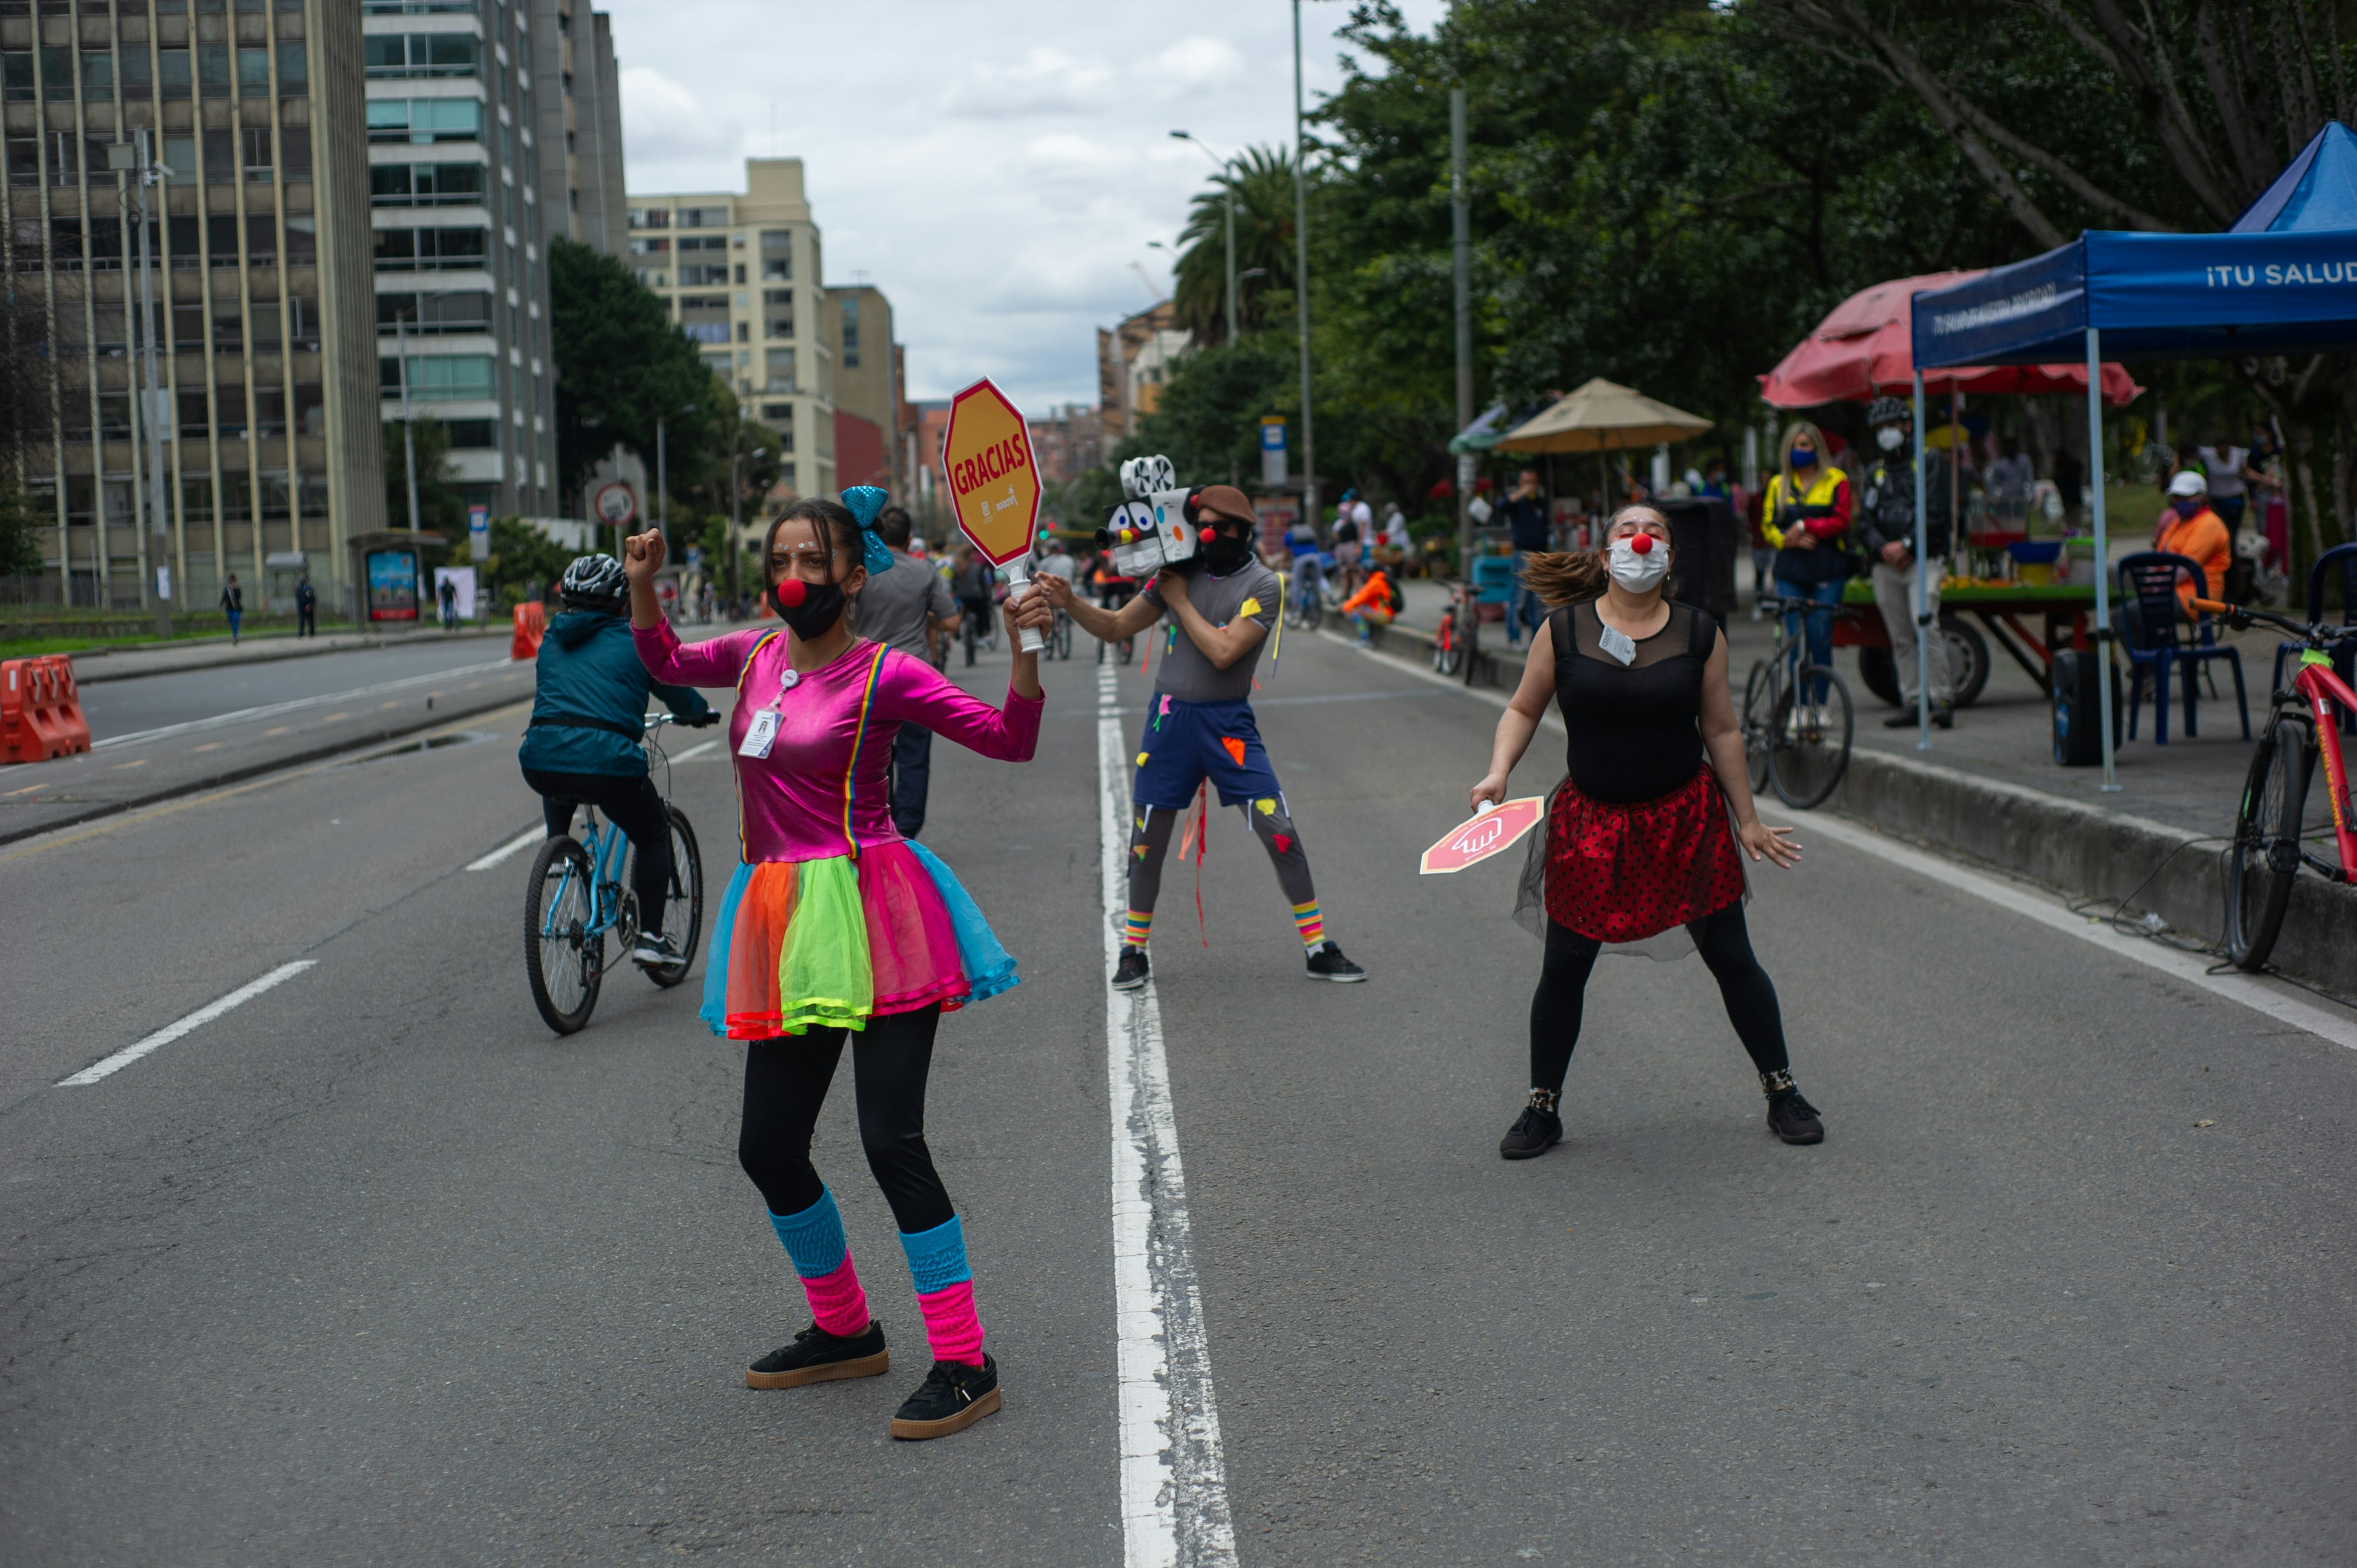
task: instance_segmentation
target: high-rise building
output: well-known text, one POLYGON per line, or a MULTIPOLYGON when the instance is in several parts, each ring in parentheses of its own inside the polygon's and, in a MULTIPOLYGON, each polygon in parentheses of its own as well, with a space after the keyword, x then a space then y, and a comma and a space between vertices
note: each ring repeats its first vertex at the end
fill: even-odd
POLYGON ((432 415, 450 431, 451 457, 465 500, 504 514, 551 515, 556 511, 554 393, 544 234, 565 231, 546 215, 536 134, 541 93, 560 89, 534 80, 535 27, 549 26, 554 0, 361 0, 381 386, 386 419, 432 415))
POLYGON ((608 15, 591 12, 584 0, 532 0, 535 133, 540 156, 539 189, 547 207, 543 229, 550 238, 561 235, 619 257, 627 243, 619 77, 608 15))
POLYGON ((835 337, 834 403, 837 413, 837 483, 842 486, 874 484, 905 496, 907 488, 903 467, 901 357, 895 342, 891 303, 879 289, 863 283, 827 288, 835 337), (857 420, 861 424, 846 428, 845 419, 857 420))
POLYGON ((333 604, 349 584, 348 539, 383 526, 384 489, 371 351, 367 149, 354 105, 362 80, 362 10, 349 0, 114 0, 113 5, 13 0, 0 6, 0 100, 4 98, 9 215, 0 252, 16 288, 38 292, 48 316, 57 428, 27 473, 38 502, 55 510, 44 577, 66 602, 100 607, 151 603, 158 566, 171 568, 177 603, 210 607, 226 573, 240 573, 250 608, 283 603, 306 568, 333 604), (153 191, 149 229, 167 444, 167 558, 154 561, 144 517, 149 482, 137 407, 138 226, 126 220, 131 174, 113 170, 110 153, 144 127, 170 177, 153 191))
POLYGON ((1124 320, 1114 328, 1097 331, 1102 435, 1107 457, 1122 440, 1137 434, 1140 421, 1158 406, 1162 386, 1178 359, 1192 346, 1191 333, 1176 326, 1175 305, 1166 300, 1124 320))
POLYGON ((782 443, 779 488, 787 494, 832 498, 837 494, 834 421, 836 373, 831 306, 823 285, 821 237, 804 194, 802 164, 799 158, 747 159, 747 192, 628 196, 630 261, 641 281, 667 301, 675 322, 700 346, 706 364, 736 391, 746 413, 778 431, 782 443))

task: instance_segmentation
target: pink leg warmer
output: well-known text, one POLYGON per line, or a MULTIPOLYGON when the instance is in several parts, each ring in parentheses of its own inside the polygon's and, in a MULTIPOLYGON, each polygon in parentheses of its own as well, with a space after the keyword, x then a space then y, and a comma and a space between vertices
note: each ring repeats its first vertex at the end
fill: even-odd
POLYGON ((920 1293, 917 1297, 931 1352, 936 1360, 951 1360, 980 1368, 984 1360, 984 1331, 974 1305, 972 1282, 968 1279, 930 1294, 920 1293))
POLYGON ((818 1326, 828 1333, 844 1338, 866 1332, 870 1320, 865 1292, 858 1279, 851 1254, 845 1250, 841 1266, 823 1275, 801 1280, 818 1326))

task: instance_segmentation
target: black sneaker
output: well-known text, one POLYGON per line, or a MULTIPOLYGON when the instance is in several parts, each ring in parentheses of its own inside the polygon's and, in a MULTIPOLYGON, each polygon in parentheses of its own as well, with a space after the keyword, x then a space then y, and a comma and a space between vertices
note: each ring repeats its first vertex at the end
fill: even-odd
POLYGON ((838 1337, 813 1326, 798 1334, 793 1342, 757 1360, 747 1369, 747 1386, 758 1390, 778 1390, 829 1380, 881 1375, 888 1369, 888 1354, 880 1323, 872 1319, 865 1331, 855 1337, 838 1337))
POLYGON ((1513 1161, 1536 1157, 1563 1139, 1563 1122, 1553 1108, 1555 1097, 1536 1090, 1511 1129, 1500 1141, 1501 1157, 1513 1161))
POLYGON ((1884 728, 1898 729, 1917 726, 1921 721, 1919 711, 1911 706, 1885 718, 1884 728))
POLYGON ((682 955, 675 942, 666 935, 649 936, 641 934, 630 955, 632 961, 643 967, 661 968, 675 965, 680 961, 682 955))
POLYGON ((1124 944, 1111 984, 1115 991, 1130 991, 1142 988, 1150 977, 1150 966, 1146 949, 1133 944, 1124 944))
POLYGON ((1945 702, 1933 703, 1932 716, 1933 725, 1943 730, 1949 730, 1953 728, 1954 715, 1953 703, 1945 702))
POLYGON ((889 1423, 890 1435, 903 1440, 922 1440, 952 1434, 1001 1408, 996 1361, 986 1354, 981 1368, 952 1361, 936 1361, 923 1383, 902 1405, 889 1423))
POLYGON ((1340 983, 1363 982, 1367 977, 1363 969, 1348 960, 1336 943, 1329 940, 1307 955, 1306 966, 1308 978, 1340 983))
POLYGON ((1824 1131, 1818 1111, 1794 1088, 1788 1087, 1770 1091, 1767 1098, 1766 1118, 1769 1127, 1787 1144, 1814 1144, 1824 1142, 1824 1131))

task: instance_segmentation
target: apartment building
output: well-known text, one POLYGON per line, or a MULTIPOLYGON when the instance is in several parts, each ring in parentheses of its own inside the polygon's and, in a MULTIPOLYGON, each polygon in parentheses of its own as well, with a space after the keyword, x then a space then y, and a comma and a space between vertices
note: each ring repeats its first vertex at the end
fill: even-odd
POLYGON ((535 28, 552 26, 555 0, 361 0, 366 65, 366 120, 374 237, 375 303, 384 418, 435 417, 451 433, 451 457, 465 500, 500 514, 555 514, 554 400, 540 156, 535 131, 542 92, 556 86, 534 80, 535 28))
POLYGON ((905 497, 908 488, 904 467, 902 356, 894 339, 893 313, 888 297, 875 286, 862 283, 827 288, 835 335, 834 399, 836 427, 837 481, 842 486, 873 483, 905 497))
POLYGON ((1122 321, 1115 328, 1097 330, 1102 435, 1106 456, 1125 439, 1136 434, 1141 419, 1158 406, 1162 386, 1178 360, 1193 346, 1191 333, 1177 327, 1174 302, 1167 299, 1122 321))
POLYGON ((550 238, 561 235, 619 257, 624 254, 627 240, 619 79, 609 16, 576 0, 532 0, 534 134, 540 155, 539 189, 548 208, 543 228, 550 238))
POLYGON ((113 5, 12 0, 0 5, 0 113, 5 124, 8 215, 0 251, 15 288, 37 293, 50 326, 45 348, 56 401, 54 439, 27 474, 37 499, 56 516, 42 579, 62 602, 100 608, 150 604, 159 568, 169 568, 177 603, 210 607, 226 573, 241 575, 249 608, 280 605, 307 568, 334 604, 348 577, 347 540, 382 526, 384 496, 377 405, 371 377, 367 152, 352 113, 362 81, 361 16, 350 0, 116 0, 113 5), (156 414, 167 446, 165 559, 151 559, 137 381, 139 240, 115 152, 145 128, 169 179, 151 195, 150 246, 164 396, 156 414))
POLYGON ((747 159, 745 191, 627 197, 630 260, 640 279, 666 301, 677 324, 701 347, 705 363, 735 390, 748 415, 777 430, 783 442, 779 489, 791 495, 833 497, 840 490, 835 470, 834 420, 837 368, 834 306, 823 282, 822 238, 805 196, 802 162, 797 158, 747 159))

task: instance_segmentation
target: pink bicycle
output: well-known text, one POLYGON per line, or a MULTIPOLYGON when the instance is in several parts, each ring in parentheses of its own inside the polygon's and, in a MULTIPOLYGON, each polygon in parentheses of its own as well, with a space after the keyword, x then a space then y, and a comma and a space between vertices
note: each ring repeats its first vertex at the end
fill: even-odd
POLYGON ((2246 779, 2226 861, 2224 924, 2226 953, 2235 966, 2253 972, 2263 970, 2281 929, 2294 881, 2304 865, 2333 882, 2349 882, 2357 861, 2357 812, 2353 812, 2341 737, 2341 713, 2357 714, 2357 694, 2332 671, 2330 649, 2344 639, 2357 639, 2357 627, 2305 626, 2273 613, 2196 598, 2192 607, 2221 617, 2236 630, 2265 621, 2290 634, 2301 650, 2295 677, 2287 688, 2276 692, 2246 779), (2330 864, 2304 846, 2304 822, 2308 789, 2320 751, 2340 865, 2330 864))

